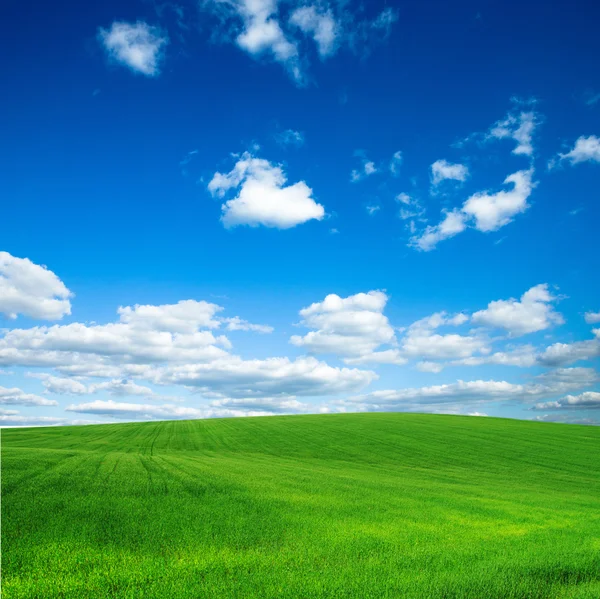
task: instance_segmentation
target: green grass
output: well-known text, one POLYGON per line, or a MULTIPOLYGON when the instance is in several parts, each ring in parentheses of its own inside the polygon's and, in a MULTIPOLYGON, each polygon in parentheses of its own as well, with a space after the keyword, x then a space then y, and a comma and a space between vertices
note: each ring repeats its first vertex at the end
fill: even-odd
POLYGON ((364 414, 276 417, 10 430, 2 430, 2 598, 274 598, 425 598, 598 599, 600 595, 600 428, 481 418, 408 414, 364 414))

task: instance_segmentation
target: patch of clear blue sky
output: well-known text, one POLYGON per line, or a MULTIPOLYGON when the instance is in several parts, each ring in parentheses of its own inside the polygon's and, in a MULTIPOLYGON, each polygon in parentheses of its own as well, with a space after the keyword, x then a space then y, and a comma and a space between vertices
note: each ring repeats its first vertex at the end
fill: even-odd
MULTIPOLYGON (((597 31, 600 5, 592 2, 393 2, 399 16, 388 41, 361 57, 344 51, 323 63, 311 53, 308 86, 298 89, 278 64, 253 59, 231 44, 210 42, 212 20, 184 2, 190 30, 180 30, 167 12, 160 19, 153 2, 28 2, 4 0, 0 12, 4 28, 1 41, 0 185, 2 249, 51 267, 76 294, 72 320, 110 321, 119 305, 174 302, 187 297, 224 304, 230 314, 277 326, 276 336, 240 339, 235 346, 245 357, 299 354, 286 343, 299 309, 333 292, 343 296, 372 289, 386 289, 392 298, 386 312, 394 326, 404 326, 435 311, 477 310, 493 299, 516 297, 538 282, 556 285, 570 298, 559 304, 573 338, 588 338, 589 331, 580 314, 598 308, 600 293, 598 270, 598 165, 585 164, 548 173, 546 162, 581 135, 600 134, 600 105, 585 105, 586 94, 600 90, 597 31), (468 231, 425 254, 410 249, 394 196, 400 192, 417 193, 434 224, 445 201, 458 206, 470 193, 482 189, 498 190, 505 176, 528 165, 527 158, 510 155, 513 143, 501 140, 489 146, 449 147, 458 139, 487 128, 507 113, 511 96, 536 98, 545 121, 536 134, 536 187, 529 210, 496 234, 468 231), (224 229, 219 220, 221 202, 210 197, 205 186, 215 172, 231 169, 230 153, 247 150, 258 142, 262 158, 284 163, 290 183, 304 179, 332 218, 283 231, 261 228, 224 229), (161 76, 151 79, 108 64, 96 39, 97 27, 139 19, 168 28, 171 39, 161 76), (441 158, 469 164, 473 178, 449 197, 428 197, 430 163, 441 158), (397 178, 375 175, 353 185, 349 173, 359 165, 354 150, 361 149, 377 164, 387 164, 397 149, 405 156, 397 178), (287 128, 304 132, 304 146, 281 148, 273 135, 287 128), (369 218, 364 207, 375 200, 382 208, 369 218), (180 162, 191 150, 197 150, 183 175, 180 162)), ((395 367, 382 367, 381 388, 429 383, 432 375, 395 367)), ((477 379, 492 375, 518 380, 524 373, 491 366, 477 371, 477 379)), ((449 369, 435 378, 438 383, 474 377, 473 369, 449 369)), ((387 5, 368 3, 374 15, 387 5)))

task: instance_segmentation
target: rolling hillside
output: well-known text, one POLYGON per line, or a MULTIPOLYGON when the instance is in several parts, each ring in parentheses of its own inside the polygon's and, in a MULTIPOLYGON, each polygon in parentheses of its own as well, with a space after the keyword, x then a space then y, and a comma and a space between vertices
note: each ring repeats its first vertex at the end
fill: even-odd
POLYGON ((481 418, 408 414, 356 414, 161 422, 2 431, 2 587, 4 599, 29 598, 309 598, 564 598, 600 598, 600 428, 481 418))

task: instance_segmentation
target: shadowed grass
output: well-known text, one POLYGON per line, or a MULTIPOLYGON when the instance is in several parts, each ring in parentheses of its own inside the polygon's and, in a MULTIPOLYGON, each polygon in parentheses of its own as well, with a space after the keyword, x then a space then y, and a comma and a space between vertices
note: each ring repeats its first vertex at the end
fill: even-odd
POLYGON ((493 419, 411 414, 358 414, 167 422, 2 431, 2 557, 4 598, 238 598, 423 598, 598 599, 600 595, 600 428, 493 419))

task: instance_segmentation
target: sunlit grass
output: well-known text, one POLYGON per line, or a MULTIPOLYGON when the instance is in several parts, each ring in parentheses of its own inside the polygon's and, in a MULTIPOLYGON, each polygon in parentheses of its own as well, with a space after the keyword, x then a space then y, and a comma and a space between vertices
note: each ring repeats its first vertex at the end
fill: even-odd
POLYGON ((4 598, 202 598, 206 597, 299 598, 554 598, 598 599, 600 595, 600 428, 492 419, 408 414, 361 414, 190 421, 2 431, 2 589, 4 598))

